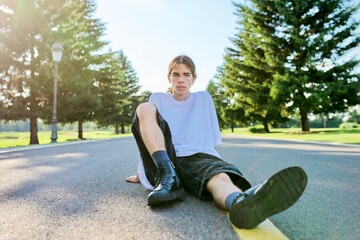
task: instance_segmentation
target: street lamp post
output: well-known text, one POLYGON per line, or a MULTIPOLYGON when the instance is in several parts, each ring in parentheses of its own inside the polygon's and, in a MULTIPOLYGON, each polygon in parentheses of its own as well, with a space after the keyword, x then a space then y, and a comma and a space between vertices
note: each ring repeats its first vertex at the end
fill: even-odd
POLYGON ((58 68, 58 64, 60 63, 62 56, 63 49, 62 45, 58 42, 56 42, 51 48, 53 60, 55 64, 55 68, 54 85, 53 107, 52 124, 51 142, 56 144, 57 140, 57 92, 57 88, 58 68))

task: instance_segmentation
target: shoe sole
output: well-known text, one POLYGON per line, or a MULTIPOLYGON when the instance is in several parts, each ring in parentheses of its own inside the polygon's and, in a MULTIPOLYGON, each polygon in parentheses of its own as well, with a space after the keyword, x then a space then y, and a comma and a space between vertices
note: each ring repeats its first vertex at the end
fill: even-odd
POLYGON ((148 197, 148 205, 151 206, 155 206, 165 204, 172 201, 185 197, 186 193, 184 189, 182 188, 164 196, 159 196, 153 195, 150 197, 148 197))
POLYGON ((299 167, 290 167, 279 172, 272 176, 253 196, 246 198, 231 208, 230 213, 230 220, 236 227, 241 228, 250 229, 255 227, 269 217, 285 210, 294 204, 300 197, 304 191, 307 184, 307 176, 303 169, 299 167))

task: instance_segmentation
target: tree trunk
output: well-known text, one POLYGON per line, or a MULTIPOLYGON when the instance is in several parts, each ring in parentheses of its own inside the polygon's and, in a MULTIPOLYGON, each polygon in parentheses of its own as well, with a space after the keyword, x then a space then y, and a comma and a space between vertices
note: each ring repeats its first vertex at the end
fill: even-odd
POLYGON ((121 133, 119 131, 119 126, 117 122, 115 125, 115 134, 119 135, 117 134, 121 133))
POLYGON ((121 122, 121 133, 124 134, 125 134, 125 123, 123 122, 121 122))
POLYGON ((78 122, 78 139, 83 140, 84 140, 83 135, 83 122, 84 121, 80 120, 78 122))
POLYGON ((231 131, 233 134, 234 130, 234 125, 235 124, 231 123, 231 131))
MULTIPOLYGON (((29 115, 30 121, 30 145, 35 144, 39 144, 38 136, 37 134, 38 130, 37 125, 37 102, 34 95, 35 94, 33 90, 32 84, 30 84, 30 111, 29 115)), ((35 81, 35 72, 34 45, 32 35, 31 37, 30 55, 31 59, 30 68, 31 75, 30 81, 35 81)))
POLYGON ((263 119, 263 125, 265 133, 270 133, 269 126, 268 125, 268 121, 265 119, 263 119))
POLYGON ((30 112, 30 145, 35 144, 39 144, 39 142, 37 132, 38 131, 37 126, 37 119, 36 115, 31 109, 30 112))
POLYGON ((327 115, 323 115, 322 118, 323 124, 323 128, 327 128, 327 119, 328 119, 327 115))
POLYGON ((310 131, 310 127, 308 118, 307 113, 305 110, 300 109, 301 127, 302 131, 304 132, 308 132, 310 131))

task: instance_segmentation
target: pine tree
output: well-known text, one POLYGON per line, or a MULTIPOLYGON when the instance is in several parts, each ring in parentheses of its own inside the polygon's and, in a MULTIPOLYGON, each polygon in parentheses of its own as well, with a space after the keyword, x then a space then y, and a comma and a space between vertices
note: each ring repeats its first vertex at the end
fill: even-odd
POLYGON ((48 58, 49 48, 46 41, 51 33, 52 14, 58 3, 51 1, 22 1, 15 0, 11 1, 0 1, 0 8, 0 73, 2 93, 2 99, 3 107, 2 111, 6 120, 15 120, 28 118, 30 121, 30 144, 38 144, 37 129, 37 121, 39 113, 43 104, 42 93, 43 89, 40 69, 48 63, 48 58))
POLYGON ((269 132, 269 123, 274 124, 286 121, 287 119, 283 117, 285 105, 273 100, 270 96, 270 92, 272 80, 274 72, 266 61, 266 51, 267 47, 261 33, 258 32, 257 25, 257 20, 259 13, 252 9, 244 5, 236 4, 235 5, 239 19, 238 24, 241 26, 237 29, 240 30, 232 40, 234 47, 228 47, 224 59, 225 62, 222 70, 220 82, 225 88, 227 93, 235 102, 229 110, 234 117, 233 111, 244 111, 245 119, 252 122, 262 122, 264 127, 265 132, 269 132))
POLYGON ((258 0, 252 0, 244 4, 235 4, 239 18, 239 33, 234 40, 235 48, 229 48, 225 59, 223 84, 233 93, 235 101, 242 105, 246 114, 253 118, 260 114, 260 118, 270 119, 280 123, 286 115, 298 109, 300 114, 302 131, 310 131, 308 113, 326 114, 344 111, 349 107, 358 104, 360 100, 359 91, 359 74, 355 70, 360 60, 346 59, 346 54, 359 45, 360 38, 355 34, 360 22, 352 21, 351 17, 359 8, 359 4, 350 6, 348 1, 336 0, 325 1, 321 0, 290 1, 258 0))
POLYGON ((51 58, 51 47, 56 41, 60 41, 64 47, 63 57, 59 67, 58 102, 58 121, 65 123, 79 121, 79 138, 82 138, 82 123, 87 120, 91 120, 99 104, 98 95, 94 84, 98 68, 102 61, 101 49, 108 43, 100 40, 105 29, 104 25, 97 19, 93 17, 96 5, 93 0, 75 1, 60 0, 56 1, 46 0, 40 0, 16 1, 1 1, 0 6, 0 49, 0 73, 2 92, 0 100, 2 104, 1 113, 9 120, 30 118, 30 144, 38 144, 37 131, 37 121, 39 117, 50 122, 53 102, 53 62, 51 58))
MULTIPOLYGON (((72 1, 63 7, 61 12, 59 13, 57 25, 53 27, 57 35, 58 40, 63 43, 64 49, 63 59, 59 67, 60 80, 58 84, 58 121, 64 124, 67 123, 78 122, 78 139, 83 139, 83 123, 94 119, 94 114, 100 106, 100 100, 98 96, 98 90, 95 85, 96 79, 101 65, 105 58, 106 53, 103 53, 103 49, 108 43, 100 39, 104 35, 105 25, 98 19, 94 19, 94 14, 97 6, 93 0, 88 0, 84 1, 72 1)), ((49 112, 43 117, 49 121, 49 112)), ((48 109, 52 103, 48 101, 48 109)), ((50 99, 52 93, 46 97, 50 99)))
POLYGON ((278 63, 271 91, 272 96, 276 99, 287 104, 289 110, 299 109, 302 131, 310 131, 308 116, 310 113, 327 115, 333 113, 346 111, 348 107, 358 104, 360 100, 360 75, 354 71, 360 60, 346 58, 346 54, 359 45, 360 39, 356 32, 360 22, 352 21, 352 16, 359 8, 359 3, 351 7, 351 2, 343 0, 333 0, 325 1, 321 0, 289 1, 270 1, 271 3, 258 0, 254 0, 254 5, 268 16, 277 16, 263 24, 263 18, 259 19, 260 30, 265 33, 269 26, 273 26, 276 31, 264 35, 269 42, 270 50, 267 55, 267 62, 272 63, 278 63))
MULTIPOLYGON (((225 127, 226 125, 230 126, 232 132, 234 132, 234 128, 239 125, 245 124, 249 122, 249 118, 245 114, 245 110, 243 105, 239 105, 238 101, 234 100, 237 98, 237 93, 234 88, 230 88, 229 85, 225 86, 224 81, 227 81, 229 78, 228 74, 230 74, 229 68, 227 60, 225 61, 224 66, 218 68, 217 74, 216 74, 215 78, 221 81, 217 83, 214 82, 214 87, 211 87, 211 81, 208 88, 211 95, 215 97, 214 102, 220 122, 221 126, 225 127), (225 67, 227 69, 225 72, 225 67)), ((225 60, 226 58, 229 56, 225 56, 225 60)))
POLYGON ((121 133, 125 133, 125 125, 130 124, 134 115, 137 101, 136 95, 140 88, 137 75, 130 62, 122 51, 109 54, 109 57, 98 79, 98 88, 101 101, 101 106, 96 114, 96 119, 99 126, 115 126, 115 131, 118 135, 120 132, 119 128, 121 128, 121 133))

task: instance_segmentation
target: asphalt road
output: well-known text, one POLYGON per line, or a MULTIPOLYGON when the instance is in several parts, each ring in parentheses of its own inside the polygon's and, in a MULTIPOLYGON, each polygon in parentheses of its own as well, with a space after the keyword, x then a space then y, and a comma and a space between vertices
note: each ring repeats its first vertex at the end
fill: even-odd
MULTIPOLYGON (((47 147, 5 150, 0 150, 0 239, 239 239, 229 222, 228 216, 211 201, 205 202, 189 195, 183 200, 163 207, 151 208, 146 205, 146 198, 149 192, 137 184, 126 183, 124 179, 130 174, 134 173, 137 165, 138 153, 133 137, 68 144, 54 144, 47 147)), ((331 145, 311 143, 247 138, 226 137, 223 144, 217 148, 224 159, 238 166, 251 183, 256 184, 263 181, 282 168, 295 165, 303 167, 308 174, 309 184, 304 194, 294 206, 286 211, 269 219, 290 239, 357 239, 360 234, 360 211, 359 207, 360 187, 360 146, 331 145)))

